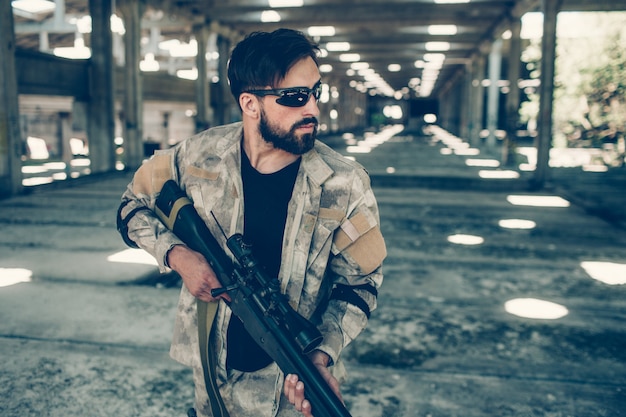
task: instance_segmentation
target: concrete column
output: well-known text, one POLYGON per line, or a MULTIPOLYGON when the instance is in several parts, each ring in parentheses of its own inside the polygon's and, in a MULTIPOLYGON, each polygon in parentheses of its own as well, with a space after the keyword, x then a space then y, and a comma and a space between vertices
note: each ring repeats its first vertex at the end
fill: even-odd
POLYGON ((481 55, 475 58, 473 66, 471 109, 470 128, 470 143, 475 147, 480 144, 480 133, 483 129, 484 103, 484 90, 482 82, 485 75, 485 57, 481 55))
POLYGON ((15 38, 12 6, 10 1, 1 1, 0 6, 0 197, 5 197, 22 192, 21 156, 22 152, 22 140, 20 131, 17 80, 15 65, 15 38))
POLYGON ((349 114, 347 107, 349 103, 343 95, 343 92, 341 88, 341 84, 335 76, 331 78, 328 78, 329 94, 329 100, 326 107, 326 112, 325 116, 327 121, 328 128, 328 132, 335 133, 341 130, 345 127, 346 118, 349 114), (334 119, 331 118, 331 113, 336 113, 337 117, 334 119))
POLYGON ((207 78, 207 59, 206 57, 209 34, 209 30, 206 25, 194 26, 193 32, 197 42, 198 51, 196 58, 196 64, 198 76, 196 82, 195 88, 196 96, 196 118, 195 122, 196 126, 195 130, 198 132, 205 130, 212 124, 212 113, 210 103, 210 84, 207 78))
POLYGON ((71 164, 73 158, 73 154, 71 149, 70 140, 72 137, 72 125, 71 114, 68 112, 58 112, 59 120, 58 118, 59 127, 59 138, 61 151, 61 155, 62 161, 66 164, 65 170, 68 176, 71 176, 72 169, 71 164))
POLYGON ((218 63, 218 74, 219 80, 218 87, 222 93, 220 95, 221 99, 220 104, 221 108, 216 109, 216 114, 220 114, 221 123, 231 123, 234 114, 239 114, 239 110, 238 105, 233 97, 229 87, 227 71, 227 67, 232 41, 227 37, 219 35, 217 39, 217 49, 219 54, 218 63))
POLYGON ((541 189, 549 178, 549 156, 552 139, 552 113, 555 69, 556 49, 556 34, 557 16, 561 6, 562 0, 542 0, 542 11, 544 15, 543 26, 542 49, 540 83, 540 97, 538 121, 537 154, 537 164, 532 182, 534 187, 541 189))
POLYGON ((486 143, 486 147, 488 151, 493 152, 496 147, 496 131, 498 127, 499 101, 500 89, 498 85, 501 77, 502 51, 503 42, 500 37, 493 42, 491 51, 489 57, 489 80, 487 110, 487 127, 489 134, 486 143))
POLYGON ((472 116, 472 111, 473 89, 472 85, 473 77, 472 70, 470 65, 466 65, 461 87, 464 91, 463 98, 461 102, 461 118, 460 137, 465 140, 469 140, 471 136, 472 116))
POLYGON ((114 109, 114 78, 112 46, 112 33, 110 27, 110 17, 112 13, 112 2, 105 0, 89 0, 89 8, 92 21, 90 71, 90 100, 88 106, 88 140, 90 152, 91 168, 92 173, 100 173, 115 170, 114 134, 115 114, 114 109))
POLYGON ((443 92, 445 93, 441 93, 436 97, 439 103, 438 114, 438 123, 443 129, 448 130, 449 126, 448 111, 449 100, 447 98, 447 92, 443 92))
POLYGON ((457 134, 455 127, 455 118, 454 113, 453 104, 456 98, 453 99, 454 95, 452 89, 445 92, 444 99, 440 101, 441 105, 440 109, 442 113, 443 119, 445 122, 445 129, 449 132, 453 134, 457 134))
POLYGON ((521 72, 521 54, 522 50, 521 41, 521 19, 517 18, 512 22, 510 30, 512 34, 510 40, 508 62, 508 77, 510 90, 506 97, 506 132, 505 143, 503 144, 502 161, 502 165, 510 165, 515 163, 514 159, 515 155, 515 146, 519 124, 520 91, 518 84, 521 72))
MULTIPOLYGON (((356 91, 356 90, 345 83, 340 83, 340 103, 342 106, 343 118, 340 113, 342 124, 341 129, 353 129, 361 127, 364 127, 363 118, 365 111, 364 94, 356 91)), ((408 106, 402 110, 406 112, 405 116, 408 117, 408 106)))
POLYGON ((166 111, 162 113, 162 136, 160 148, 165 150, 168 146, 170 137, 170 125, 169 121, 170 117, 170 113, 166 111))
POLYGON ((49 52, 50 48, 49 47, 49 39, 48 32, 40 32, 39 35, 39 50, 42 52, 49 52))
POLYGON ((353 112, 352 105, 353 104, 347 95, 345 95, 345 91, 342 83, 335 83, 334 87, 331 91, 332 95, 334 91, 338 95, 338 99, 333 99, 331 95, 331 101, 333 104, 333 108, 337 111, 338 117, 335 124, 336 131, 342 132, 348 128, 350 124, 353 112))
POLYGON ((121 12, 125 27, 124 42, 124 85, 123 89, 124 93, 122 123, 124 142, 124 163, 126 169, 134 170, 140 166, 144 158, 143 127, 143 78, 139 66, 141 59, 141 18, 143 14, 141 1, 126 1, 118 2, 118 10, 121 12))
MULTIPOLYGON (((359 110, 359 114, 355 114, 355 122, 353 128, 364 128, 368 127, 368 114, 367 110, 368 100, 368 96, 365 94, 357 91, 350 87, 347 87, 355 99, 356 106, 359 110)), ((406 112, 410 113, 410 108, 408 108, 406 112)))
POLYGON ((324 110, 320 109, 320 114, 319 121, 323 120, 327 127, 327 132, 332 133, 336 127, 336 120, 331 119, 331 113, 334 109, 338 112, 341 111, 337 109, 337 104, 336 100, 332 98, 332 92, 336 87, 336 77, 326 77, 325 80, 328 85, 328 102, 324 105, 323 109, 324 110), (324 114, 321 114, 322 110, 324 114))
POLYGON ((451 132, 458 136, 462 137, 463 126, 465 125, 464 118, 465 114, 464 107, 466 100, 466 95, 467 91, 465 87, 465 77, 460 71, 450 88, 449 95, 454 100, 450 100, 450 109, 449 114, 451 125, 451 132))

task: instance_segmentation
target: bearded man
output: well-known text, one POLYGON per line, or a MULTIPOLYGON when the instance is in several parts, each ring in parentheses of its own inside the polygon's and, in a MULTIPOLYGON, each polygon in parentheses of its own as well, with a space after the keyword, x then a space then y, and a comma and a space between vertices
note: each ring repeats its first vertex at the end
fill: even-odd
POLYGON ((312 416, 311 404, 306 398, 306 388, 296 375, 284 375, 277 365, 254 341, 228 306, 228 292, 213 298, 211 291, 222 286, 205 258, 188 247, 159 221, 152 210, 164 182, 172 178, 193 202, 195 208, 214 235, 241 233, 267 274, 277 278, 292 307, 316 325, 323 336, 323 342, 310 355, 311 360, 336 394, 340 397, 340 383, 346 375, 340 359, 342 350, 365 328, 371 312, 376 308, 377 292, 383 280, 381 265, 387 253, 379 225, 379 213, 368 175, 358 163, 348 160, 316 139, 322 83, 317 60, 318 47, 299 31, 280 29, 273 32, 256 32, 249 35, 235 47, 229 61, 228 74, 231 91, 241 110, 243 121, 208 129, 166 150, 161 150, 139 168, 123 195, 118 215, 118 228, 127 244, 143 248, 156 258, 162 272, 176 271, 183 281, 170 354, 176 360, 193 368, 195 391, 195 412, 198 416, 279 417, 312 416), (206 310, 200 303, 213 307, 208 332, 198 331, 207 321, 206 310), (202 360, 202 346, 209 346, 209 360, 202 360))

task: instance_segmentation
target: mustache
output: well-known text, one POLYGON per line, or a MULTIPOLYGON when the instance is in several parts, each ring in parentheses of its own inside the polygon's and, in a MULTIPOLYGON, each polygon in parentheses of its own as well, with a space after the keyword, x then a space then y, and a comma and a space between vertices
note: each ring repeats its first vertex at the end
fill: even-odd
POLYGON ((316 117, 309 117, 304 119, 303 119, 293 125, 293 129, 310 124, 314 124, 316 127, 319 123, 316 117))

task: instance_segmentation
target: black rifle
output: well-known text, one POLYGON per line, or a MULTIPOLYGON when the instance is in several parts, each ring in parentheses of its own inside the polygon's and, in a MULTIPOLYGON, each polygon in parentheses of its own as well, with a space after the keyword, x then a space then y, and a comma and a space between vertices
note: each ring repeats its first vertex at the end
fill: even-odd
POLYGON ((223 287, 211 292, 214 297, 227 292, 232 300, 229 305, 233 313, 240 318, 246 329, 255 340, 278 365, 285 374, 297 374, 305 386, 305 395, 311 404, 313 414, 317 417, 352 417, 345 406, 321 375, 308 356, 322 342, 322 335, 316 327, 292 308, 285 295, 280 292, 280 284, 277 278, 270 278, 258 265, 252 254, 250 246, 246 245, 241 234, 235 234, 226 240, 226 244, 235 258, 235 263, 228 257, 197 212, 186 195, 173 180, 167 180, 156 202, 155 212, 167 227, 172 231, 190 248, 202 254, 211 266, 223 287))

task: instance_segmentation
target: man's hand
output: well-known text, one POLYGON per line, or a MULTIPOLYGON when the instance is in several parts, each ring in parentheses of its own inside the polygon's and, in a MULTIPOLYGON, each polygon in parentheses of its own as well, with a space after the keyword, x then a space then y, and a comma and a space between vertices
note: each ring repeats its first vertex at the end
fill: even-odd
POLYGON ((169 267, 180 275, 185 285, 192 295, 201 300, 207 302, 213 302, 220 298, 230 301, 230 297, 225 293, 216 298, 212 297, 211 290, 222 286, 211 267, 206 260, 203 255, 183 245, 176 245, 168 252, 167 259, 169 267))
MULTIPOLYGON (((300 381, 297 375, 290 374, 285 377, 284 386, 284 394, 295 407, 299 411, 306 417, 313 417, 310 402, 306 399, 304 391, 305 391, 304 383, 300 381)), ((312 361, 324 379, 335 393, 341 401, 342 399, 338 381, 332 375, 328 369, 329 358, 327 354, 316 349, 310 356, 312 361)))

